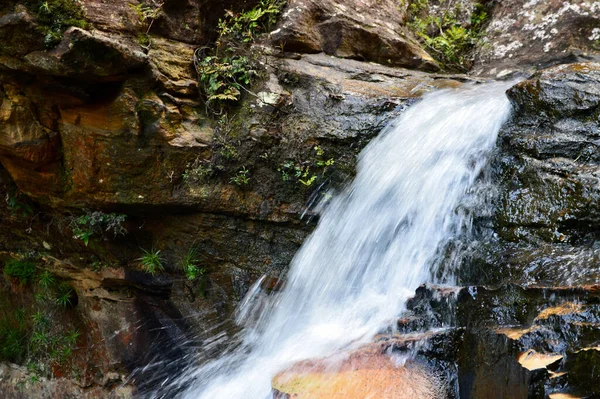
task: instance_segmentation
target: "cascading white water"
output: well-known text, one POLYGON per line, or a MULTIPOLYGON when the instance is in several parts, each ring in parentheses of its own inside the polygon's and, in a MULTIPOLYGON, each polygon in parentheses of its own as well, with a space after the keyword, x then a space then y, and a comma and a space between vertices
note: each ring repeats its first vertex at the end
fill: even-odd
MULTIPOLYGON (((457 209, 484 166, 496 140, 499 129, 510 113, 509 102, 504 94, 508 84, 494 83, 432 93, 408 109, 402 116, 370 143, 360 156, 357 176, 353 183, 326 208, 316 229, 294 258, 285 288, 276 301, 261 310, 254 326, 243 331, 242 346, 201 367, 193 373, 194 384, 183 396, 192 399, 269 399, 271 378, 278 372, 296 361, 329 355, 341 349, 366 343, 402 311, 406 300, 420 284, 429 280, 432 268, 446 243, 464 227, 468 218, 457 209)), ((252 305, 252 300, 244 302, 241 315, 252 305)))

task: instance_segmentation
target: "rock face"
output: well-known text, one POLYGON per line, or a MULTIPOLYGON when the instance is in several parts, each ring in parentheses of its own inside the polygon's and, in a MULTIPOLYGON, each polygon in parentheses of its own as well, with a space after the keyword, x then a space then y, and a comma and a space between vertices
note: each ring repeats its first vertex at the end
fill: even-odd
POLYGON ((462 284, 499 287, 495 289, 472 287, 457 294, 457 310, 445 308, 450 314, 457 313, 456 325, 468 328, 464 344, 476 346, 476 354, 484 347, 486 354, 480 358, 459 360, 468 371, 461 386, 461 397, 495 397, 490 392, 502 392, 503 387, 495 385, 496 375, 509 367, 515 386, 522 386, 521 394, 513 393, 510 397, 545 397, 549 395, 571 394, 578 398, 599 395, 598 387, 588 383, 595 374, 591 367, 584 371, 576 366, 589 353, 592 364, 599 339, 596 300, 600 278, 596 228, 597 223, 598 163, 595 155, 598 137, 600 98, 598 88, 600 64, 588 63, 558 66, 541 71, 510 89, 508 95, 514 105, 514 116, 500 133, 498 153, 495 160, 495 182, 498 186, 496 213, 489 220, 479 220, 480 232, 471 257, 465 260, 460 275, 462 284), (494 365, 479 369, 478 364, 494 365))
POLYGON ((538 69, 561 63, 596 60, 600 57, 600 5, 597 1, 575 0, 568 1, 556 0, 544 1, 510 0, 494 2, 491 14, 491 20, 486 30, 476 58, 474 73, 497 77, 520 71, 531 73, 538 69))
POLYGON ((496 226, 497 238, 488 237, 486 258, 474 263, 469 273, 471 281, 479 276, 488 283, 495 281, 540 284, 595 284, 598 280, 597 268, 589 266, 597 262, 596 234, 598 193, 597 188, 597 159, 595 155, 598 137, 599 100, 598 89, 599 64, 589 63, 554 67, 540 72, 512 88, 508 93, 515 106, 514 117, 501 133, 499 142, 500 152, 495 162, 497 169, 496 181, 500 186, 496 218, 492 221, 496 226), (476 268, 486 268, 492 263, 497 271, 484 278, 476 268))

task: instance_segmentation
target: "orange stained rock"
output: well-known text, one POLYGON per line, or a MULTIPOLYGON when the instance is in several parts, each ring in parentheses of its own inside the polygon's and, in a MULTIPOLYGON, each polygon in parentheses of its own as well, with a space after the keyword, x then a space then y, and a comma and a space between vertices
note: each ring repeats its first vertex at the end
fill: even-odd
POLYGON ((276 392, 276 398, 305 399, 434 399, 445 397, 443 387, 439 380, 423 367, 417 364, 409 363, 405 366, 398 366, 386 355, 372 351, 365 351, 352 354, 342 361, 332 365, 331 361, 323 360, 312 362, 302 362, 279 374, 274 378, 272 384, 276 392))

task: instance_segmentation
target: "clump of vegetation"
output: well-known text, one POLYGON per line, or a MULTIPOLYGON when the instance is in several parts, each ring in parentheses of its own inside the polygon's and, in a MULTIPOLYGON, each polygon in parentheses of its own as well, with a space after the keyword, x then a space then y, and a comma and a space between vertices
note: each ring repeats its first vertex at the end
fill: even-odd
POLYGON ((484 29, 489 18, 486 6, 476 3, 471 6, 466 5, 461 1, 450 2, 451 6, 440 4, 438 12, 431 12, 430 0, 403 0, 406 6, 408 2, 409 25, 433 56, 445 70, 463 72, 469 70, 472 64, 473 58, 472 52, 475 46, 482 38, 484 29))
POLYGON ((55 364, 63 365, 67 363, 77 346, 77 341, 81 334, 79 330, 73 328, 69 329, 59 323, 53 322, 53 309, 46 307, 41 307, 33 313, 24 308, 19 308, 15 310, 2 306, 0 310, 0 360, 18 363, 26 363, 29 371, 39 375, 49 375, 51 366, 55 364))
POLYGON ((23 259, 13 259, 5 262, 4 273, 7 277, 20 280, 21 284, 28 284, 33 294, 34 301, 23 301, 19 306, 15 306, 15 302, 5 296, 0 296, 0 361, 8 361, 21 364, 26 364, 29 371, 33 373, 36 379, 38 375, 51 375, 53 367, 67 365, 73 353, 77 348, 77 341, 81 334, 78 330, 60 320, 61 312, 74 305, 75 292, 65 281, 61 282, 48 270, 46 270, 30 256, 23 259))
POLYGON ((244 165, 232 178, 231 176, 230 182, 240 186, 249 184, 250 179, 249 175, 249 171, 247 170, 245 166, 244 165))
POLYGON ((259 4, 250 10, 238 14, 228 11, 225 17, 219 21, 218 28, 219 36, 213 51, 207 48, 201 48, 196 51, 194 62, 205 101, 208 110, 217 115, 221 115, 228 106, 235 103, 241 99, 243 91, 251 84, 254 77, 258 75, 256 58, 249 46, 260 34, 268 31, 275 23, 285 3, 285 0, 261 0, 259 4))
POLYGON ((95 211, 93 212, 87 211, 86 214, 76 217, 71 217, 70 227, 73 233, 73 238, 82 240, 86 246, 88 245, 91 237, 95 235, 103 237, 108 233, 112 235, 114 239, 118 236, 127 234, 127 230, 122 225, 126 219, 126 215, 113 213, 107 214, 100 211, 95 211))
POLYGON ((4 268, 4 272, 7 277, 19 280, 21 285, 25 285, 33 282, 36 275, 38 271, 37 265, 33 262, 28 260, 24 260, 10 259, 5 263, 4 268))
POLYGON ((89 25, 84 18, 84 13, 79 1, 75 0, 27 0, 23 3, 35 14, 38 23, 40 32, 44 35, 44 40, 47 47, 54 47, 61 41, 64 31, 68 28, 72 26, 84 29, 87 29, 89 25))
POLYGON ((187 164, 186 168, 182 176, 184 184, 189 185, 195 184, 199 184, 205 182, 207 178, 211 176, 213 172, 212 166, 198 157, 192 162, 187 164))
POLYGON ((182 267, 184 273, 188 281, 193 281, 201 277, 205 274, 205 269, 200 266, 200 261, 198 256, 198 252, 196 248, 191 248, 186 254, 183 260, 182 267))
POLYGON ((152 275, 156 275, 165 271, 161 254, 161 250, 156 250, 154 247, 149 250, 142 249, 143 254, 138 260, 143 271, 152 275))
POLYGON ((290 181, 294 181, 303 186, 308 187, 312 186, 320 177, 324 176, 328 168, 336 163, 333 158, 327 158, 323 149, 319 146, 313 147, 314 155, 310 160, 297 162, 292 160, 287 160, 278 167, 277 171, 280 173, 282 181, 286 182, 290 181))
POLYGON ((7 193, 5 199, 8 206, 12 215, 16 217, 18 215, 25 216, 29 215, 33 213, 33 208, 28 202, 27 198, 22 193, 18 192, 12 193, 7 193))
POLYGON ((259 4, 250 10, 237 14, 227 10, 225 18, 219 20, 218 28, 220 38, 227 38, 230 40, 235 40, 247 43, 254 41, 259 34, 267 32, 277 21, 277 19, 283 8, 286 2, 281 0, 261 0, 259 4))

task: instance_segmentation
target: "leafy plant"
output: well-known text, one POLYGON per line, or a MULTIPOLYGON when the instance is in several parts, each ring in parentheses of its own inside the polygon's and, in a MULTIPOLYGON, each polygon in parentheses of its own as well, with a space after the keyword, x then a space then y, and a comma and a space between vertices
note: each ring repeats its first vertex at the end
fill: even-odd
POLYGON ((4 311, 0 315, 0 360, 7 360, 12 362, 16 362, 23 358, 26 351, 27 338, 25 319, 25 313, 23 309, 19 308, 14 311, 7 309, 0 309, 4 311))
POLYGON ((161 251, 153 248, 149 251, 142 249, 143 254, 138 260, 143 271, 152 275, 156 275, 157 273, 164 272, 163 260, 160 254, 161 251))
POLYGON ((196 248, 191 248, 186 254, 184 258, 182 266, 184 273, 189 281, 192 281, 197 279, 204 275, 205 269, 199 266, 200 261, 198 257, 198 252, 196 248))
POLYGON ((5 263, 4 268, 4 273, 9 277, 19 280, 21 285, 25 285, 33 281, 35 276, 37 273, 37 266, 34 262, 25 260, 10 259, 5 263))
POLYGON ((265 32, 276 23, 277 19, 286 1, 278 0, 261 0, 259 4, 250 10, 237 14, 227 10, 225 18, 219 20, 218 28, 220 37, 229 36, 236 40, 240 40, 246 43, 253 41, 259 33, 265 32))
POLYGON ((489 18, 485 5, 475 3, 472 8, 467 9, 461 1, 456 1, 445 9, 441 9, 437 12, 431 12, 432 8, 428 0, 412 0, 408 6, 409 20, 409 25, 430 52, 432 56, 438 60, 445 69, 452 71, 465 71, 470 68, 472 61, 472 50, 482 37, 484 28, 489 18), (468 25, 463 21, 468 19, 468 25))
POLYGON ((184 172, 182 176, 184 183, 188 185, 193 184, 197 184, 205 181, 213 172, 211 165, 206 163, 198 157, 192 163, 188 163, 184 172))
POLYGON ((31 316, 34 323, 34 326, 43 328, 47 326, 49 322, 48 318, 46 316, 42 311, 39 310, 31 316))
POLYGON ((236 54, 233 48, 229 48, 223 51, 224 55, 200 56, 198 50, 196 53, 197 62, 195 64, 201 86, 206 99, 207 106, 217 114, 221 114, 225 106, 229 103, 237 102, 241 97, 241 91, 245 85, 249 85, 256 72, 252 67, 248 57, 236 54))
POLYGON ((92 212, 88 211, 85 214, 78 217, 71 217, 71 221, 70 226, 73 233, 73 238, 82 240, 86 246, 89 244, 90 238, 94 235, 99 235, 104 236, 105 233, 112 233, 114 239, 119 235, 123 235, 127 234, 127 230, 122 225, 126 219, 126 215, 113 213, 107 214, 100 211, 96 211, 92 212))
POLYGON ((247 170, 245 166, 237 172, 236 175, 231 178, 230 181, 231 182, 239 186, 245 185, 249 184, 250 179, 249 175, 249 171, 247 170))

